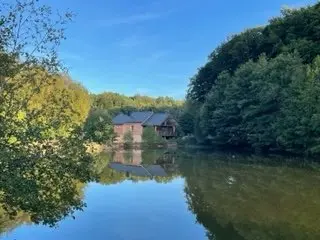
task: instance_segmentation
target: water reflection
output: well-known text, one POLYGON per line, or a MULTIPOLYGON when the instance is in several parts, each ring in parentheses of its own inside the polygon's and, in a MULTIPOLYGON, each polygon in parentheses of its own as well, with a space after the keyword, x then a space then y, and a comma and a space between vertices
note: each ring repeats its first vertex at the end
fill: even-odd
POLYGON ((320 177, 318 168, 306 168, 287 166, 277 166, 276 161, 269 166, 264 163, 266 159, 255 157, 258 163, 248 164, 253 161, 252 157, 242 157, 234 160, 225 155, 218 154, 212 155, 189 155, 184 155, 184 160, 180 162, 179 167, 182 174, 186 180, 186 186, 185 190, 190 208, 197 217, 197 221, 206 227, 208 239, 320 239, 320 227, 319 223, 320 211, 320 177))
POLYGON ((132 152, 130 158, 126 152, 117 152, 114 162, 110 165, 113 170, 124 173, 128 180, 132 175, 150 177, 146 172, 136 170, 153 164, 176 173, 184 177, 186 182, 185 191, 188 204, 190 209, 196 216, 198 222, 207 228, 207 239, 320 239, 320 227, 318 223, 320 214, 320 181, 319 168, 299 160, 288 158, 269 158, 253 156, 240 156, 221 154, 200 154, 176 152, 160 153, 156 151, 147 151, 145 152, 132 152), (146 161, 142 156, 147 154, 146 161))
POLYGON ((95 178, 92 163, 92 158, 85 148, 73 143, 71 139, 69 149, 58 149, 55 144, 42 145, 38 147, 52 153, 49 159, 39 154, 30 153, 28 155, 17 157, 15 161, 9 161, 1 155, 0 164, 1 173, 0 176, 0 233, 7 232, 13 229, 20 224, 25 223, 33 223, 54 226, 66 217, 71 215, 75 212, 81 210, 86 206, 83 200, 83 188, 87 182, 91 181, 95 178), (71 147, 78 148, 75 150, 71 147))
MULTIPOLYGON (((115 188, 120 190, 115 192, 124 196, 124 201, 137 190, 127 183, 139 184, 140 194, 150 195, 157 199, 163 199, 159 203, 147 204, 140 200, 145 198, 141 195, 135 204, 136 208, 126 208, 125 216, 136 216, 137 212, 147 214, 142 218, 147 219, 151 218, 162 226, 166 222, 173 227, 165 231, 184 231, 185 224, 199 231, 199 226, 204 227, 206 238, 212 240, 241 239, 320 239, 320 227, 319 223, 320 209, 320 176, 319 166, 311 164, 282 158, 281 159, 252 156, 204 153, 190 153, 179 151, 150 150, 146 151, 136 150, 132 151, 119 151, 112 153, 103 153, 95 157, 94 164, 86 166, 92 175, 96 176, 95 180, 106 192, 106 201, 117 200, 111 204, 113 208, 95 209, 95 213, 111 219, 119 219, 119 222, 112 222, 117 227, 121 226, 121 219, 118 215, 123 211, 123 205, 116 206, 120 196, 113 196, 115 188), (178 222, 172 222, 171 212, 183 216, 191 213, 197 223, 193 225, 182 221, 178 222), (170 189, 185 194, 167 195, 159 195, 148 187, 150 183, 161 187, 161 189, 170 189), (181 201, 186 203, 189 209, 180 208, 176 205, 164 204, 171 201, 181 205, 181 201), (174 179, 179 179, 184 181, 180 189, 175 186, 174 179), (156 211, 162 206, 160 214, 151 216, 149 211, 156 211), (172 205, 172 210, 166 207, 172 205), (105 185, 111 186, 110 190, 105 185)), ((29 213, 20 209, 14 217, 7 215, 4 204, 0 211, 0 231, 7 232, 24 223, 36 222, 37 216, 46 216, 47 221, 55 222, 59 221, 72 212, 83 207, 85 201, 83 193, 85 182, 84 172, 75 166, 70 176, 56 165, 52 165, 51 169, 44 170, 46 174, 51 174, 55 185, 48 188, 46 184, 41 184, 30 193, 35 197, 37 193, 45 192, 50 198, 37 201, 39 208, 33 208, 33 219, 29 213), (50 206, 55 210, 49 211, 50 206)), ((115 239, 111 229, 106 232, 102 224, 97 231, 96 236, 115 239)), ((90 197, 96 190, 89 185, 90 194, 86 198, 90 197)), ((28 186, 24 179, 20 177, 22 187, 28 186)), ((81 220, 85 222, 93 220, 88 216, 81 220)), ((25 192, 20 196, 26 200, 25 192)), ((75 219, 74 227, 76 228, 78 219, 75 219)), ((143 231, 148 235, 148 228, 143 231)), ((131 231, 127 228, 122 231, 131 231)), ((191 234, 189 239, 194 239, 191 234)), ((94 200, 99 202, 101 198, 94 200)), ((128 232, 127 237, 132 233, 128 232)))
POLYGON ((145 153, 142 159, 142 150, 134 150, 132 151, 119 151, 114 154, 112 161, 108 166, 112 169, 121 172, 125 172, 128 177, 132 175, 144 177, 148 177, 152 179, 155 177, 168 177, 171 171, 172 174, 172 169, 178 169, 175 165, 175 158, 173 152, 165 152, 153 151, 152 155, 147 154, 147 157, 145 153))
POLYGON ((112 153, 104 153, 97 157, 97 162, 103 162, 103 168, 97 167, 97 169, 100 169, 99 176, 99 181, 104 184, 112 184, 119 183, 125 180, 130 180, 134 182, 145 181, 152 179, 158 182, 167 183, 179 175, 178 166, 175 162, 176 154, 175 152, 170 152, 162 150, 157 150, 147 151, 137 150, 129 151, 122 150, 112 153))

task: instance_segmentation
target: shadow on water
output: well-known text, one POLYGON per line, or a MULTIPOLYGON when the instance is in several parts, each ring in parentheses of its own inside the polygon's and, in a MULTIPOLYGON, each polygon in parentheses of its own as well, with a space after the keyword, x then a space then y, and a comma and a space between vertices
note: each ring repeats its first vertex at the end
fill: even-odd
MULTIPOLYGON (((319 165, 308 162, 303 159, 294 159, 279 157, 266 157, 219 153, 154 150, 135 151, 119 151, 112 153, 103 153, 95 157, 94 165, 82 166, 90 169, 93 173, 84 172, 72 164, 73 174, 69 175, 62 169, 55 165, 43 171, 50 175, 56 185, 38 184, 38 188, 32 188, 31 195, 22 191, 19 200, 23 199, 27 202, 38 194, 46 193, 49 197, 35 203, 40 207, 32 206, 32 212, 28 209, 18 209, 15 216, 8 214, 8 202, 2 204, 0 211, 0 231, 5 232, 25 222, 52 223, 58 222, 76 210, 81 210, 84 206, 82 190, 89 175, 94 174, 96 182, 105 185, 111 185, 118 184, 126 180, 136 183, 147 181, 170 184, 172 180, 180 176, 185 180, 184 189, 185 199, 198 224, 202 225, 207 231, 206 235, 209 240, 236 239, 320 239, 320 226, 318 221, 320 214, 320 171, 319 165), (44 216, 47 222, 35 221, 44 216)), ((34 182, 23 178, 15 178, 15 183, 25 187, 34 186, 34 182)), ((17 202, 11 202, 12 207, 17 202)))

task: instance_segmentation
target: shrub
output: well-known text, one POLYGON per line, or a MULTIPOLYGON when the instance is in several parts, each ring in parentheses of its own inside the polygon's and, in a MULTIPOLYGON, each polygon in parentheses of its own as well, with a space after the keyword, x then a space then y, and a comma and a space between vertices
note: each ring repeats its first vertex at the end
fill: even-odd
POLYGON ((134 142, 133 136, 131 131, 130 130, 128 131, 124 134, 124 147, 125 149, 129 149, 133 147, 133 140, 134 142))
POLYGON ((167 141, 157 134, 153 127, 147 127, 143 129, 142 142, 143 140, 143 146, 151 146, 156 145, 163 144, 167 141))
POLYGON ((103 143, 107 143, 111 144, 112 143, 115 136, 113 129, 112 121, 110 116, 108 112, 103 110, 94 110, 96 111, 91 111, 85 123, 84 128, 86 139, 96 143, 102 144, 103 143))

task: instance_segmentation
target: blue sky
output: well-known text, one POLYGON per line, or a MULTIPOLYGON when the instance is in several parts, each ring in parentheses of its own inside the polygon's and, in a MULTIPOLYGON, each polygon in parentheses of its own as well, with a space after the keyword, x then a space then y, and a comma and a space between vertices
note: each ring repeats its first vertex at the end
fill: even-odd
POLYGON ((58 1, 54 0, 45 0, 57 9, 69 9, 77 14, 73 23, 68 27, 67 34, 68 39, 61 45, 60 55, 64 62, 69 68, 70 74, 74 80, 81 82, 90 92, 99 93, 105 91, 112 91, 130 95, 138 93, 154 96, 161 96, 165 95, 180 99, 184 97, 190 77, 194 75, 199 67, 205 63, 208 56, 216 46, 232 34, 239 32, 246 28, 264 25, 270 17, 279 15, 280 8, 284 6, 297 7, 316 2, 312 0, 183 0, 93 0, 89 1, 77 0, 58 1))

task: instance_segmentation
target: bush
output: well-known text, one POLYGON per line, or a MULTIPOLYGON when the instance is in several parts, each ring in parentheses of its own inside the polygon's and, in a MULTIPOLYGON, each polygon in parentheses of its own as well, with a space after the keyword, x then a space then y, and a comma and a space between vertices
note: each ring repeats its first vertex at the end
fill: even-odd
POLYGON ((84 129, 85 133, 86 139, 92 142, 99 143, 99 144, 106 143, 112 143, 115 136, 113 129, 112 121, 110 116, 108 112, 103 110, 93 110, 95 111, 91 111, 85 123, 84 129))
POLYGON ((133 140, 134 142, 133 136, 131 131, 130 130, 128 131, 124 134, 124 147, 125 149, 129 149, 133 147, 133 140))
POLYGON ((167 141, 157 134, 153 127, 147 127, 143 129, 142 142, 143 140, 143 146, 148 146, 164 144, 167 141))

